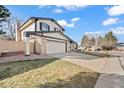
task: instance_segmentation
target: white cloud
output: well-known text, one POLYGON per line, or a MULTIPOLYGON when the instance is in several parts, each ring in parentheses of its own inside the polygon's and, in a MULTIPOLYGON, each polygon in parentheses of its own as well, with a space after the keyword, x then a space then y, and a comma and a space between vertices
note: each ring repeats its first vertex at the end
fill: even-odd
MULTIPOLYGON (((114 35, 124 35, 124 26, 120 27, 122 26, 115 28, 111 28, 109 31, 112 31, 114 35)), ((98 36, 104 36, 108 31, 107 30, 105 31, 101 31, 89 32, 85 32, 84 35, 96 36, 96 32, 98 36)))
POLYGON ((75 23, 81 19, 79 18, 75 17, 70 20, 72 22, 69 23, 65 20, 61 20, 57 21, 61 26, 66 27, 75 27, 75 23))
POLYGON ((118 23, 119 21, 119 19, 117 18, 110 18, 108 19, 104 21, 103 22, 104 27, 105 26, 118 23))
POLYGON ((58 5, 55 7, 64 8, 65 10, 72 11, 76 11, 87 7, 87 5, 58 5))
POLYGON ((74 27, 76 25, 73 23, 68 23, 68 22, 64 20, 61 20, 57 21, 61 26, 66 27, 74 27))
POLYGON ((111 7, 106 7, 103 9, 107 10, 111 7))
POLYGON ((76 22, 80 20, 80 18, 75 17, 71 19, 71 22, 76 22))
POLYGON ((112 32, 116 35, 124 35, 124 27, 119 27, 111 29, 112 32))
MULTIPOLYGON (((53 7, 57 9, 54 9, 52 12, 57 14, 62 13, 68 11, 77 11, 85 8, 89 6, 87 5, 57 5, 53 7)), ((49 8, 53 6, 51 5, 39 5, 38 7, 39 9, 44 8, 49 8)))
POLYGON ((66 27, 74 27, 75 25, 75 23, 70 23, 66 25, 68 26, 66 27))
POLYGON ((116 6, 118 5, 114 6, 110 8, 107 9, 107 13, 111 16, 116 16, 124 14, 124 5, 116 6))
POLYGON ((54 12, 53 13, 59 14, 60 13, 65 12, 61 9, 56 9, 52 11, 54 12))

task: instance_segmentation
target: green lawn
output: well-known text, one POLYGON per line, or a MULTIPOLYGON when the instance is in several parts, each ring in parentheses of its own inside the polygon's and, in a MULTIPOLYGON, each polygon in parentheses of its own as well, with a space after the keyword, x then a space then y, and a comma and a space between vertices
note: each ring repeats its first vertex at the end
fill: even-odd
POLYGON ((27 88, 34 87, 77 87, 94 87, 95 84, 97 79, 98 79, 99 73, 94 72, 90 70, 79 66, 68 62, 66 61, 55 58, 53 58, 49 59, 37 60, 32 61, 14 62, 10 63, 0 64, 0 87, 17 87, 22 88, 29 87, 27 88))

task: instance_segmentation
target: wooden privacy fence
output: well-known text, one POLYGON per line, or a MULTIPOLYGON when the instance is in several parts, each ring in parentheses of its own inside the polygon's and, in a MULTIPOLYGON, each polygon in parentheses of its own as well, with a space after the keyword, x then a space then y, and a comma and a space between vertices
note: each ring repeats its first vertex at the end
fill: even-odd
POLYGON ((12 55, 12 53, 16 53, 16 54, 25 52, 24 51, 24 43, 22 41, 18 41, 4 40, 0 40, 0 57, 3 53, 4 56, 5 52, 8 56, 7 52, 8 53, 10 54, 8 55, 12 55))

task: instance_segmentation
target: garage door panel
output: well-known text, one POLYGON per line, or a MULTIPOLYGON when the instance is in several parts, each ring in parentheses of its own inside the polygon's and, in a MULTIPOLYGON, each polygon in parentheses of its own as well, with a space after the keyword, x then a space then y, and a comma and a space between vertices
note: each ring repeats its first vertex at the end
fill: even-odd
POLYGON ((46 51, 47 49, 47 54, 54 53, 65 53, 65 47, 66 47, 64 42, 54 41, 52 41, 48 40, 47 43, 47 47, 46 51))

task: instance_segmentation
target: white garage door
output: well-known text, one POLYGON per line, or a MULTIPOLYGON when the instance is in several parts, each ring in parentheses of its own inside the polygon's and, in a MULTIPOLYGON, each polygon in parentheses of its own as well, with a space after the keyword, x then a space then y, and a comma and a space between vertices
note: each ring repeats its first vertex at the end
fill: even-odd
POLYGON ((65 53, 66 46, 64 42, 56 41, 47 40, 47 46, 46 50, 47 54, 54 53, 65 53))

